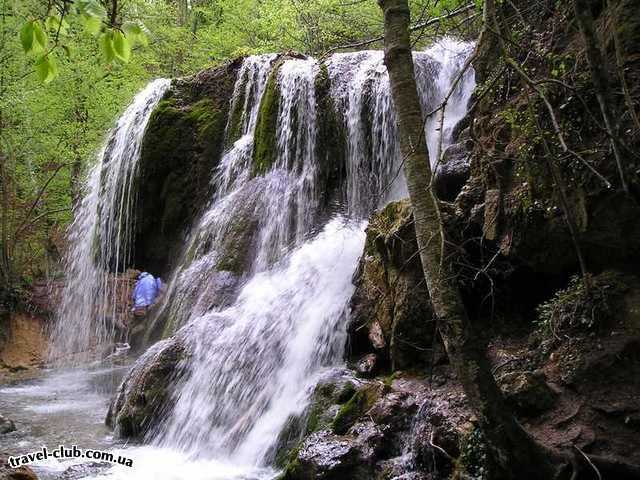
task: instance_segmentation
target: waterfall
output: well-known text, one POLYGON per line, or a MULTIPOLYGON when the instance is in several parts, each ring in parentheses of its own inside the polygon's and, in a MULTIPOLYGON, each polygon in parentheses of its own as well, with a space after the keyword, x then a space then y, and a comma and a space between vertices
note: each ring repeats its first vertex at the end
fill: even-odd
MULTIPOLYGON (((252 175, 256 159, 252 157, 256 127, 256 103, 246 107, 244 135, 225 154, 213 179, 220 189, 194 232, 186 267, 177 273, 172 283, 174 316, 191 358, 181 366, 181 379, 174 387, 175 404, 160 428, 150 433, 151 441, 159 446, 178 448, 193 457, 211 455, 257 465, 269 460, 269 452, 287 420, 303 411, 310 390, 325 367, 337 364, 344 349, 347 306, 353 290, 351 279, 364 243, 364 221, 375 207, 406 194, 388 79, 381 52, 371 51, 333 55, 327 63, 332 99, 346 134, 346 177, 343 183, 344 201, 336 216, 323 225, 318 197, 318 162, 316 145, 318 125, 315 82, 321 67, 315 59, 287 59, 278 67, 276 84, 281 96, 278 107, 274 162, 263 175, 252 175), (238 282, 228 270, 229 245, 243 246, 245 280, 238 282), (231 301, 212 300, 222 292, 229 296, 228 282, 240 288, 231 301), (240 236, 236 225, 243 225, 240 236)), ((417 77, 424 112, 438 107, 469 53, 472 45, 446 40, 427 51, 415 54, 417 77)), ((452 96, 444 123, 443 145, 450 143, 451 129, 464 113, 474 82, 470 71, 452 96)), ((265 92, 251 83, 268 77, 264 72, 251 76, 238 75, 236 90, 265 92)), ((430 144, 437 145, 438 115, 424 125, 430 144)), ((250 58, 244 63, 272 69, 272 58, 250 58)))
MULTIPOLYGON (((156 319, 166 319, 165 336, 173 335, 188 353, 180 363, 171 387, 173 400, 162 422, 147 434, 147 441, 158 448, 180 451, 193 459, 215 458, 241 465, 268 465, 278 435, 289 419, 303 413, 316 380, 327 369, 340 364, 345 347, 349 300, 354 290, 351 280, 364 245, 366 220, 375 208, 407 195, 387 74, 380 51, 335 54, 326 61, 265 55, 247 57, 238 71, 225 134, 227 148, 212 174, 213 195, 190 231, 156 319), (326 71, 336 126, 345 134, 324 139, 317 80, 326 71), (257 157, 265 122, 274 119, 269 162, 257 157), (327 162, 335 163, 332 191, 327 191, 323 177, 327 162), (345 154, 336 158, 319 154, 330 142, 345 154), (269 118, 263 116, 272 100, 274 110, 269 118)), ((92 334, 101 340, 108 336, 104 313, 90 322, 109 289, 104 284, 107 273, 123 267, 130 246, 114 230, 131 228, 131 185, 145 122, 168 83, 158 80, 138 95, 116 127, 99 167, 92 173, 87 194, 73 226, 70 278, 62 308, 58 347, 76 349, 86 347, 92 334), (100 303, 85 299, 87 287, 99 294, 100 303), (66 343, 61 343, 72 328, 77 330, 66 343), (126 137, 130 147, 116 149, 126 137), (97 257, 94 253, 94 241, 100 244, 97 257)), ((445 39, 428 50, 414 54, 417 84, 424 113, 439 106, 471 51, 472 44, 445 39)), ((450 144, 452 129, 463 116, 475 83, 472 70, 463 75, 445 111, 442 145, 450 144)), ((439 144, 439 113, 425 120, 425 133, 435 167, 434 147, 439 144)))
POLYGON ((89 175, 82 201, 75 210, 75 219, 68 231, 69 249, 65 258, 66 283, 62 295, 62 300, 56 312, 56 320, 51 332, 49 359, 56 360, 63 358, 68 361, 69 354, 78 354, 74 361, 81 361, 90 358, 89 350, 112 341, 115 329, 114 322, 122 313, 115 298, 121 291, 116 275, 122 273, 131 254, 131 238, 135 220, 131 216, 134 208, 136 168, 145 127, 153 110, 169 86, 170 80, 159 79, 152 82, 138 94, 117 122, 89 175))

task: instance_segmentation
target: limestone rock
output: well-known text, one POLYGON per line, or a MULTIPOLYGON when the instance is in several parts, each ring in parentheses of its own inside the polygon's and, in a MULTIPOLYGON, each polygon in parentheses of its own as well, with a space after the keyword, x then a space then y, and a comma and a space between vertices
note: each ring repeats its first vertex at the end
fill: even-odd
POLYGON ((413 224, 412 211, 408 201, 393 202, 370 218, 365 247, 355 278, 356 289, 351 304, 352 312, 349 333, 351 355, 354 360, 371 353, 378 355, 380 369, 406 370, 423 368, 429 364, 434 329, 433 316, 419 258, 413 224))
POLYGON ((536 414, 549 409, 554 405, 557 395, 549 386, 546 382, 543 373, 534 372, 512 372, 500 378, 499 382, 507 400, 513 405, 517 412, 524 415, 536 414))
POLYGON ((356 365, 356 371, 358 375, 365 378, 369 378, 374 376, 377 370, 378 359, 377 354, 371 353, 366 355, 359 360, 356 365))
POLYGON ((170 405, 171 397, 169 388, 172 379, 176 377, 178 363, 184 354, 184 349, 180 337, 177 336, 157 343, 146 351, 136 362, 121 384, 109 408, 106 419, 106 424, 116 430, 116 434, 122 437, 140 438, 162 418, 162 414, 170 405))
POLYGON ((449 201, 454 201, 469 177, 470 171, 470 157, 468 149, 464 143, 456 143, 448 147, 443 154, 443 162, 437 169, 434 179, 434 187, 437 197, 442 200, 449 201))
POLYGON ((26 466, 21 466, 17 468, 11 468, 8 464, 8 459, 0 456, 0 480, 38 480, 37 476, 32 469, 26 466))

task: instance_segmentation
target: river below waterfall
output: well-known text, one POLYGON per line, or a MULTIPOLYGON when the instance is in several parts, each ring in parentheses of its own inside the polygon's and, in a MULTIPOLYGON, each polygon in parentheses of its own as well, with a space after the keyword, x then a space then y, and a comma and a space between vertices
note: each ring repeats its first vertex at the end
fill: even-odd
POLYGON ((50 460, 29 464, 40 480, 69 479, 131 479, 150 480, 160 478, 170 480, 187 478, 197 480, 270 480, 278 473, 271 469, 227 463, 213 459, 194 460, 178 450, 160 447, 134 444, 115 438, 112 431, 105 426, 104 418, 108 404, 130 364, 121 365, 99 365, 92 368, 80 368, 65 370, 42 370, 37 377, 0 386, 0 412, 14 421, 17 427, 16 431, 0 436, 0 453, 16 456, 36 451, 45 445, 50 450, 62 444, 68 447, 75 444, 84 449, 98 449, 133 459, 133 467, 82 460, 50 460))
MULTIPOLYGON (((16 431, 0 436, 0 451, 15 456, 35 451, 44 446, 53 448, 60 444, 69 445, 75 444, 83 448, 110 449, 116 445, 112 433, 104 424, 104 416, 109 400, 128 366, 97 366, 93 368, 79 368, 67 370, 42 370, 38 377, 0 387, 0 411, 16 423, 16 431)), ((33 467, 41 479, 56 478, 72 464, 50 461, 33 467)))

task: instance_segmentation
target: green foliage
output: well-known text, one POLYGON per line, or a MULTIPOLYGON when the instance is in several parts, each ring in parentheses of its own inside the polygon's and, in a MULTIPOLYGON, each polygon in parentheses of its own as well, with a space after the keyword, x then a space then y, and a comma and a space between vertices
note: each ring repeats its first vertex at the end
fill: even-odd
POLYGON ((76 24, 82 25, 87 32, 97 37, 105 62, 109 63, 116 60, 126 63, 130 60, 132 46, 138 44, 144 46, 148 45, 146 30, 139 20, 126 22, 122 25, 109 23, 118 20, 113 18, 109 19, 106 10, 102 4, 96 0, 72 0, 53 3, 53 10, 48 11, 43 17, 27 20, 20 30, 20 41, 24 50, 27 55, 39 55, 34 65, 39 79, 43 83, 49 83, 59 75, 55 55, 58 46, 68 56, 70 52, 69 42, 84 41, 77 29, 71 27, 67 19, 76 24))

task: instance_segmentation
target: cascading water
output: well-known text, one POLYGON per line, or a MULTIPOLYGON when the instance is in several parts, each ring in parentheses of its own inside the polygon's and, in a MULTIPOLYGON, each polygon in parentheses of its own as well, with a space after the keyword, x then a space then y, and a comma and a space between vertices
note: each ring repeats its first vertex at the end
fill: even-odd
MULTIPOLYGON (((383 53, 377 50, 351 53, 335 54, 329 59, 328 64, 334 100, 344 117, 343 122, 348 132, 347 153, 348 182, 347 187, 347 205, 355 213, 366 216, 374 208, 380 206, 386 202, 408 196, 402 169, 394 110, 391 98, 389 79, 383 60, 383 53)), ((415 75, 423 113, 427 115, 441 105, 471 52, 473 44, 444 38, 424 52, 414 52, 415 75)), ((426 118, 424 127, 432 166, 437 167, 437 153, 440 140, 439 129, 440 117, 444 114, 442 145, 443 150, 450 144, 453 127, 464 117, 469 99, 475 85, 475 76, 472 69, 468 69, 457 84, 445 108, 426 118)))
MULTIPOLYGON (((325 369, 339 365, 345 344, 349 301, 353 291, 351 279, 363 248, 365 221, 374 208, 406 195, 393 108, 382 53, 370 51, 334 55, 323 65, 313 59, 277 59, 276 55, 248 56, 238 73, 226 131, 228 148, 212 175, 213 198, 198 222, 193 227, 157 318, 169 319, 164 331, 182 343, 187 354, 176 372, 171 405, 160 425, 148 433, 147 440, 161 452, 178 452, 197 462, 213 457, 228 464, 260 466, 269 463, 276 438, 290 417, 303 413, 314 384, 325 369), (346 138, 344 173, 337 197, 329 210, 321 200, 321 157, 318 153, 320 120, 316 80, 325 66, 329 76, 331 100, 346 138), (258 169, 254 152, 263 96, 274 67, 278 92, 273 162, 258 169)), ((97 306, 80 302, 89 276, 103 277, 114 253, 123 266, 127 245, 105 247, 103 242, 122 241, 113 229, 127 228, 126 216, 132 211, 128 195, 145 121, 167 83, 150 84, 137 98, 114 131, 116 137, 127 124, 135 146, 120 154, 104 154, 102 177, 115 180, 100 189, 100 175, 95 171, 74 231, 74 247, 83 260, 69 265, 72 279, 67 288, 64 310, 69 317, 56 337, 68 336, 73 328, 88 330, 79 338, 61 346, 77 350, 86 347, 97 326, 85 327, 97 306), (92 238, 102 244, 98 263, 93 262, 92 238)), ((415 53, 416 75, 423 111, 428 113, 441 104, 473 45, 445 39, 425 52, 415 53)), ((463 117, 474 83, 473 71, 465 73, 447 104, 442 140, 444 148, 450 143, 452 127, 463 117)), ((433 147, 438 145, 438 115, 426 120, 425 131, 434 166, 433 147)), ((104 339, 105 322, 103 316, 98 333, 104 339)), ((103 297, 107 287, 95 285, 103 297)))
MULTIPOLYGON (((268 171, 258 176, 251 175, 255 159, 251 158, 255 121, 248 122, 244 135, 224 157, 213 182, 224 187, 197 228, 188 267, 174 279, 174 288, 184 294, 175 297, 184 327, 179 333, 192 357, 182 367, 182 378, 175 386, 173 407, 162 427, 151 433, 152 441, 160 446, 178 448, 193 457, 212 455, 258 465, 268 460, 268 453, 287 420, 303 411, 309 391, 323 368, 337 363, 344 348, 347 305, 353 290, 351 279, 364 243, 363 222, 373 208, 395 197, 406 195, 387 76, 380 51, 334 55, 328 62, 332 96, 347 133, 346 200, 341 213, 314 236, 320 216, 317 189, 318 161, 316 157, 317 119, 315 80, 321 67, 316 60, 285 59, 277 74, 281 101, 278 105, 275 160, 268 171), (227 256, 224 246, 233 241, 238 217, 242 218, 243 234, 251 237, 243 254, 249 258, 244 270, 252 274, 230 305, 211 307, 212 279, 220 275, 227 256), (243 151, 241 163, 236 162, 237 150, 243 151)), ((439 105, 470 51, 471 45, 447 40, 429 50, 415 55, 417 77, 424 111, 430 111, 439 105)), ((443 145, 450 143, 451 126, 459 121, 473 87, 473 73, 465 75, 453 96, 446 116, 443 145)), ((426 123, 425 134, 436 141, 437 118, 426 123)), ((255 118, 255 104, 243 114, 245 118, 255 118)), ((244 88, 261 91, 247 84, 244 88)))
POLYGON ((66 257, 66 283, 51 334, 49 358, 53 360, 69 360, 69 354, 80 354, 74 360, 80 361, 89 357, 89 349, 112 341, 118 305, 114 298, 118 290, 115 275, 122 272, 130 255, 133 222, 130 217, 135 201, 134 181, 145 127, 153 110, 169 86, 170 80, 159 79, 152 82, 136 96, 133 102, 119 119, 99 157, 99 161, 90 172, 83 199, 75 213, 75 220, 69 230, 70 248, 66 257))

